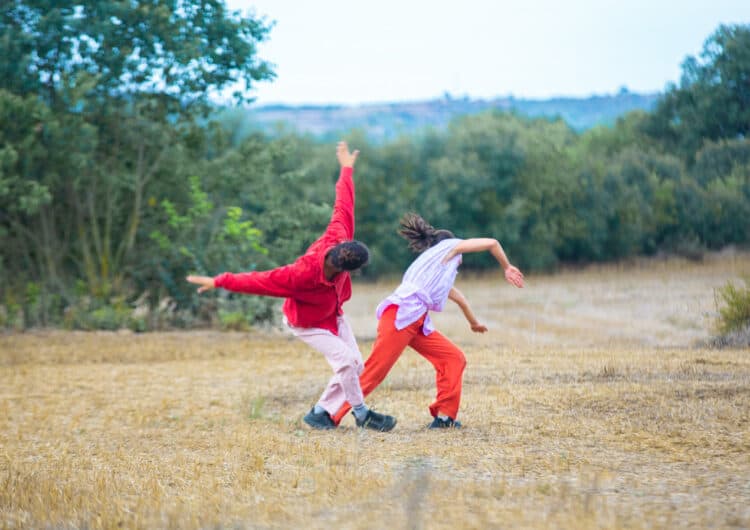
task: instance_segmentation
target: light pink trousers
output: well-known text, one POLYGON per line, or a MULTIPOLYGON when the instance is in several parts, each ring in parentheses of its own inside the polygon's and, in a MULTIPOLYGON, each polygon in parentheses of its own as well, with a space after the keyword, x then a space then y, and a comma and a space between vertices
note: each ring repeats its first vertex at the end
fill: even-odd
POLYGON ((364 368, 362 355, 358 348, 353 332, 346 318, 342 315, 337 318, 338 330, 338 337, 327 330, 319 328, 304 328, 294 327, 284 320, 294 335, 316 350, 323 354, 335 373, 317 403, 332 416, 336 414, 344 400, 354 407, 363 403, 364 399, 360 384, 359 377, 364 368))

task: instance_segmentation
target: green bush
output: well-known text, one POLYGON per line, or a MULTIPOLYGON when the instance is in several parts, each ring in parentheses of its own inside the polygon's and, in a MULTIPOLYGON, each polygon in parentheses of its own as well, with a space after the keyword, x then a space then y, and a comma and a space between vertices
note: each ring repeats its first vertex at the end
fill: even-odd
POLYGON ((240 311, 219 311, 219 320, 222 330, 229 331, 248 331, 250 328, 249 320, 247 315, 240 311))
POLYGON ((130 327, 131 310, 122 298, 114 298, 108 301, 95 299, 88 297, 82 297, 65 309, 63 320, 63 326, 68 329, 89 330, 115 330, 130 327))
POLYGON ((750 326, 750 276, 744 279, 745 284, 744 288, 736 286, 730 282, 717 290, 717 303, 719 314, 717 324, 717 328, 720 333, 724 335, 732 332, 741 331, 750 326))
POLYGON ((278 306, 278 299, 238 295, 225 295, 217 299, 217 311, 219 324, 222 330, 237 331, 247 331, 253 326, 263 322, 274 323, 278 306))
POLYGON ((5 303, 7 304, 0 305, 0 329, 7 329, 17 331, 21 331, 25 329, 26 325, 24 317, 24 312, 22 306, 10 300, 5 303))
POLYGON ((116 306, 107 305, 99 308, 93 311, 88 315, 88 319, 91 329, 106 330, 116 330, 127 327, 128 321, 130 316, 129 311, 121 309, 116 306))

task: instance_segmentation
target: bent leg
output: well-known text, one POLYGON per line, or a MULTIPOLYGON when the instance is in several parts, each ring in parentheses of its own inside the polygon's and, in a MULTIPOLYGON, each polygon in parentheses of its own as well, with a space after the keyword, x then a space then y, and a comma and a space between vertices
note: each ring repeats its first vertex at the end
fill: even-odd
MULTIPOLYGON (((347 402, 348 397, 337 374, 335 374, 322 394, 318 402, 319 405, 326 409, 331 415, 340 408, 343 403, 347 402)), ((355 361, 355 367, 356 375, 358 378, 364 369, 364 363, 352 329, 348 321, 343 314, 338 319, 338 336, 352 351, 356 351, 358 355, 355 361)), ((364 393, 362 399, 359 403, 364 403, 364 393)), ((357 386, 361 389, 358 381, 357 386)))
POLYGON ((318 403, 322 407, 330 414, 335 413, 342 401, 349 401, 356 406, 365 402, 359 382, 359 375, 363 366, 361 354, 357 348, 352 348, 350 342, 335 335, 329 331, 318 328, 292 328, 293 333, 299 338, 313 348, 323 354, 334 372, 318 403))
POLYGON ((434 418, 439 413, 443 413, 455 419, 459 410, 462 387, 462 377, 466 362, 463 351, 438 331, 433 331, 429 336, 417 334, 409 345, 413 348, 433 365, 436 371, 437 398, 429 407, 430 413, 434 418))
MULTIPOLYGON (((382 315, 378 325, 378 333, 371 354, 365 362, 364 369, 359 380, 364 397, 368 395, 382 382, 413 337, 416 323, 398 331, 395 326, 395 320, 398 306, 390 306, 382 315)), ((353 402, 346 400, 340 407, 333 417, 333 421, 338 425, 342 419, 351 408, 353 402)))

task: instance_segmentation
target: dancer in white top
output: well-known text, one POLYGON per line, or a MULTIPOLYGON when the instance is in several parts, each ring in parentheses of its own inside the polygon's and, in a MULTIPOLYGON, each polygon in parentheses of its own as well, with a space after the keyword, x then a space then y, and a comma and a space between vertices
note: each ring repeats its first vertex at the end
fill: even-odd
MULTIPOLYGON (((408 268, 396 290, 378 305, 377 314, 379 321, 377 338, 359 381, 365 397, 382 382, 406 346, 410 346, 432 363, 436 372, 437 398, 429 407, 433 419, 430 428, 460 427, 460 422, 456 421, 461 396, 462 376, 466 361, 462 351, 433 327, 428 311, 442 311, 448 299, 454 301, 461 309, 474 332, 484 333, 488 330, 476 317, 463 294, 453 286, 464 253, 489 251, 503 268, 506 281, 519 288, 524 286, 523 273, 509 262, 499 242, 493 238, 456 239, 451 231, 435 229, 417 214, 408 214, 402 219, 400 234, 407 239, 412 250, 421 254, 408 268)), ((341 407, 333 419, 337 425, 351 407, 342 398, 341 407)))

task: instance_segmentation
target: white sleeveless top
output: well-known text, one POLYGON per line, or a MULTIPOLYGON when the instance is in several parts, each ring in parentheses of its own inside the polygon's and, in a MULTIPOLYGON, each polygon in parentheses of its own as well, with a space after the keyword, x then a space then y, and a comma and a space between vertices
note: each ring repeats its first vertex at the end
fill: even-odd
MULTIPOLYGON (((435 311, 442 311, 456 277, 458 267, 461 263, 462 257, 459 253, 445 264, 441 262, 446 256, 462 239, 453 238, 444 240, 423 252, 407 269, 398 288, 378 305, 376 315, 379 320, 387 307, 394 304, 398 306, 395 324, 396 328, 401 330, 418 320, 421 316, 430 310, 435 311)), ((424 335, 429 335, 434 329, 428 313, 425 319, 422 330, 424 335)))

